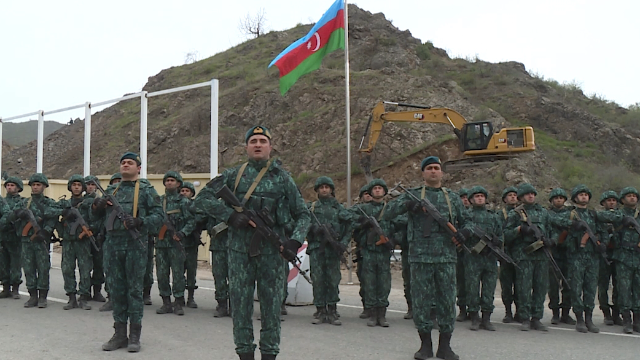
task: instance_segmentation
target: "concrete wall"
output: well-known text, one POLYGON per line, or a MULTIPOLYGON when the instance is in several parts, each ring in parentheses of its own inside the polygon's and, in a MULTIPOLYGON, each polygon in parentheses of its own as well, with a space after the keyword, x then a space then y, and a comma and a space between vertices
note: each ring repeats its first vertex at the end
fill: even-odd
MULTIPOLYGON (((50 186, 45 190, 45 195, 55 200, 62 198, 63 196, 70 197, 70 193, 67 188, 67 180, 49 179, 50 186)), ((182 174, 183 180, 193 183, 197 193, 203 188, 209 180, 209 173, 196 173, 192 174, 182 174)), ((202 234, 202 241, 206 245, 199 248, 198 260, 204 260, 209 261, 209 242, 210 240, 205 230, 202 234)), ((163 174, 149 174, 147 178, 151 183, 160 195, 164 194, 164 187, 162 183, 163 174)), ((98 175, 102 187, 106 188, 112 175, 98 175)), ((23 180, 24 184, 24 191, 20 194, 24 197, 29 197, 31 192, 28 184, 28 180, 23 180)), ((3 185, 1 191, 3 197, 7 194, 3 185)))

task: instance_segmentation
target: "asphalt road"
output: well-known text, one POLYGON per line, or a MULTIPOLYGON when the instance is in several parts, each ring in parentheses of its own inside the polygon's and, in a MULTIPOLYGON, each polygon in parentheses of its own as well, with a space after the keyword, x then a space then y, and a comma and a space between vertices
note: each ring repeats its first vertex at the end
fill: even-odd
MULTIPOLYGON (((76 309, 65 312, 62 307, 66 302, 58 257, 54 255, 54 267, 51 271, 51 288, 48 309, 22 308, 27 296, 19 300, 0 299, 0 359, 119 359, 125 357, 144 359, 236 359, 232 335, 231 318, 216 319, 212 317, 215 301, 211 276, 202 270, 198 282, 200 289, 195 293, 199 309, 185 309, 186 314, 181 317, 172 314, 157 315, 154 310, 161 305, 156 286, 152 291, 154 304, 146 307, 141 340, 142 350, 139 354, 128 354, 124 349, 112 352, 101 351, 101 345, 113 335, 111 313, 100 313, 97 308, 103 303, 90 302, 94 308, 89 311, 76 309)), ((343 326, 312 325, 310 321, 314 308, 310 306, 288 307, 289 313, 282 324, 281 360, 308 359, 413 359, 413 354, 419 347, 419 339, 411 321, 402 318, 406 308, 399 283, 395 280, 390 299, 391 303, 387 317, 391 326, 370 328, 357 316, 361 312, 357 285, 341 285, 341 303, 339 308, 343 326)), ((533 331, 521 332, 516 325, 500 323, 504 309, 497 298, 494 316, 497 332, 467 330, 470 323, 456 323, 452 346, 462 359, 580 359, 612 359, 619 360, 640 358, 640 334, 624 335, 620 326, 604 326, 599 310, 594 316, 596 324, 601 327, 601 334, 579 334, 570 326, 552 326, 547 333, 533 331)), ((257 340, 259 336, 259 320, 253 323, 257 340)), ((542 322, 548 325, 551 316, 548 312, 542 322)), ((434 349, 437 345, 437 333, 434 331, 434 349)))

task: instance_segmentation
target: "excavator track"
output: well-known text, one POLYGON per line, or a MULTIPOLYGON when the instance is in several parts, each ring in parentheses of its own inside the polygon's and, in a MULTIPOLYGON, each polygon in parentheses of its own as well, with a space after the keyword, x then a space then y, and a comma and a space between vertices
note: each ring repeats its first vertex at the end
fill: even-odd
POLYGON ((494 166, 498 161, 502 161, 512 159, 518 155, 512 154, 500 154, 498 155, 489 155, 477 156, 459 159, 455 160, 447 161, 443 164, 443 170, 446 172, 453 172, 472 168, 476 169, 481 168, 486 168, 494 166))

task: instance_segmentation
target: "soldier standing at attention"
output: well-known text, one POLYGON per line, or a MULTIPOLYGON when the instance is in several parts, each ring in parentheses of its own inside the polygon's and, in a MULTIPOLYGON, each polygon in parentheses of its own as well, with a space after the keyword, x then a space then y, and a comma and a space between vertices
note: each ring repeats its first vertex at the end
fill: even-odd
POLYGON ((270 131, 265 126, 254 126, 245 135, 246 149, 249 161, 240 166, 228 169, 208 183, 205 189, 201 190, 196 199, 196 207, 211 217, 225 222, 229 227, 229 276, 230 300, 233 305, 233 330, 236 352, 241 360, 254 359, 255 346, 253 332, 253 297, 256 281, 261 313, 260 351, 264 360, 274 360, 279 352, 280 334, 280 313, 283 300, 283 285, 285 281, 281 253, 290 261, 294 260, 296 252, 302 244, 310 226, 310 215, 303 199, 290 174, 281 167, 280 163, 271 157, 272 148, 270 131), (247 208, 257 211, 267 211, 273 222, 272 228, 285 243, 279 248, 271 242, 262 239, 259 245, 259 254, 250 257, 249 251, 251 240, 256 232, 249 217, 241 208, 234 208, 221 200, 214 194, 226 185, 247 208), (290 226, 292 230, 290 239, 285 236, 285 226, 290 226))
MULTIPOLYGON (((505 308, 505 316, 502 321, 503 323, 520 322, 518 310, 518 300, 516 295, 515 274, 515 268, 513 264, 505 263, 500 263, 499 276, 501 287, 501 298, 505 308), (512 305, 514 302, 516 306, 515 318, 512 311, 512 305)), ((502 193, 502 200, 505 206, 497 212, 502 222, 503 231, 508 217, 508 213, 515 208, 518 202, 517 193, 517 188, 512 186, 504 189, 502 193)), ((509 246, 504 245, 504 251, 510 256, 512 256, 512 252, 509 246)))
MULTIPOLYGON (((456 319, 459 322, 463 322, 469 319, 469 314, 467 310, 466 287, 465 262, 467 254, 461 251, 457 253, 456 275, 457 279, 457 302, 459 309, 459 313, 456 319)), ((457 192, 466 210, 470 208, 468 189, 462 188, 457 192)))
MULTIPOLYGON (((4 287, 4 291, 0 293, 0 298, 6 298, 11 297, 14 299, 20 299, 19 286, 21 284, 22 270, 21 266, 22 246, 20 237, 17 233, 13 223, 8 220, 11 214, 7 214, 7 221, 0 235, 0 262, 3 266, 4 271, 0 271, 3 276, 1 279, 4 287), (10 286, 12 291, 9 293, 10 286)), ((19 193, 23 191, 23 181, 18 177, 7 177, 7 179, 4 184, 7 194, 4 200, 8 207, 7 211, 13 210, 23 199, 19 193)), ((3 211, 2 216, 6 215, 3 211)))
POLYGON ((184 239, 184 246, 186 254, 185 266, 186 284, 186 288, 188 292, 188 296, 186 304, 188 308, 197 308, 198 306, 194 298, 195 289, 197 289, 196 280, 198 261, 198 250, 201 243, 201 232, 204 227, 202 222, 206 222, 206 219, 200 219, 200 217, 195 210, 194 199, 196 193, 194 185, 190 182, 184 181, 182 186, 180 189, 180 194, 184 197, 189 200, 191 213, 194 218, 195 223, 194 224, 195 228, 193 232, 184 239))
MULTIPOLYGON (((102 286, 105 282, 105 277, 104 273, 102 243, 105 240, 99 236, 102 224, 95 225, 93 224, 89 224, 93 233, 96 237, 98 244, 98 250, 91 246, 90 245, 93 265, 91 275, 91 282, 93 289, 93 294, 92 301, 105 302, 107 301, 101 293, 102 286)), ((84 178, 86 191, 84 199, 90 199, 91 203, 97 196, 96 190, 97 188, 96 183, 99 184, 99 179, 95 176, 90 175, 84 178)), ((89 218, 83 215, 88 224, 89 218)))
MULTIPOLYGON (((363 308, 363 310, 358 318, 365 319, 369 318, 369 309, 365 307, 364 282, 362 275, 362 253, 360 249, 359 239, 362 237, 357 235, 361 230, 356 228, 353 233, 353 237, 356 247, 355 253, 356 257, 354 263, 357 263, 356 273, 359 283, 359 294, 363 308)), ((367 183, 360 189, 359 198, 359 204, 365 204, 371 201, 373 199, 369 193, 369 188, 367 183)))
MULTIPOLYGON (((620 311, 618 305, 618 295, 617 278, 615 268, 615 262, 611 261, 608 266, 603 258, 600 261, 598 287, 598 300, 600 307, 604 315, 604 323, 609 326, 616 325, 622 326, 622 320, 620 316, 620 311), (608 293, 611 282, 613 288, 611 297, 612 305, 609 302, 609 295, 608 293)), ((605 211, 616 211, 618 203, 618 194, 614 191, 609 190, 602 194, 600 200, 600 204, 604 207, 605 211)), ((605 224, 608 238, 607 255, 607 259, 612 259, 615 242, 616 231, 612 224, 605 224)))

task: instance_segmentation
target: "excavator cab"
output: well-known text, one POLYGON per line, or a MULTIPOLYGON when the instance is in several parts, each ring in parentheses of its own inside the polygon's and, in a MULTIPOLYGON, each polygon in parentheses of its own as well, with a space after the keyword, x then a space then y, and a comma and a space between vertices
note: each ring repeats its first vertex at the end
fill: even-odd
POLYGON ((473 150, 482 150, 487 149, 493 135, 493 126, 491 122, 487 121, 468 123, 463 125, 463 128, 460 132, 460 141, 463 152, 473 150))

